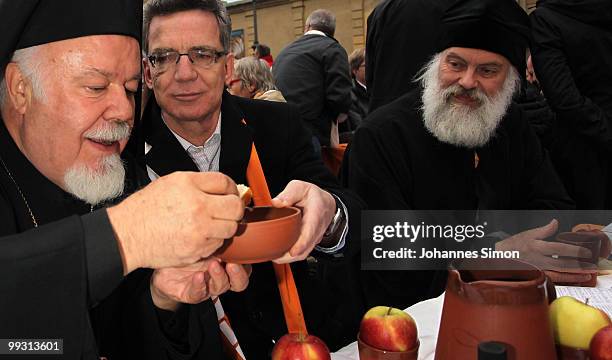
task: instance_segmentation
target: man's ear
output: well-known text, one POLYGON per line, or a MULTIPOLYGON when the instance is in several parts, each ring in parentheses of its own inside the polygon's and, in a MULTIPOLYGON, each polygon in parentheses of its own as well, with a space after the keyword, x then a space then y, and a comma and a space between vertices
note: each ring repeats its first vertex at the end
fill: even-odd
POLYGON ((32 95, 32 90, 30 81, 27 80, 16 62, 10 62, 7 66, 5 72, 5 78, 7 89, 7 96, 10 103, 18 113, 22 115, 26 112, 27 108, 30 103, 32 95))
POLYGON ((225 82, 227 85, 231 81, 233 77, 234 67, 234 54, 230 52, 226 55, 225 70, 225 82))
POLYGON ((151 90, 153 89, 153 80, 151 70, 151 66, 147 58, 143 56, 142 61, 143 67, 144 81, 146 86, 151 90))

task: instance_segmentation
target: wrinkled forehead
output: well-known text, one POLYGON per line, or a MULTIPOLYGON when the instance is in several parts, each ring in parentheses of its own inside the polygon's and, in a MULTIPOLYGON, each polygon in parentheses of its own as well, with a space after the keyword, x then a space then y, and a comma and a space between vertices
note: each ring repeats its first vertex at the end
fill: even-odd
POLYGON ((464 61, 475 65, 486 64, 497 64, 501 66, 506 66, 510 64, 508 59, 504 56, 500 54, 493 52, 481 49, 471 48, 455 47, 451 47, 444 50, 443 55, 445 57, 455 57, 464 61))
POLYGON ((132 37, 121 35, 95 35, 53 42, 39 46, 36 55, 42 66, 46 65, 64 72, 74 72, 93 67, 101 69, 120 78, 127 76, 131 77, 140 71, 140 49, 138 41, 132 37))

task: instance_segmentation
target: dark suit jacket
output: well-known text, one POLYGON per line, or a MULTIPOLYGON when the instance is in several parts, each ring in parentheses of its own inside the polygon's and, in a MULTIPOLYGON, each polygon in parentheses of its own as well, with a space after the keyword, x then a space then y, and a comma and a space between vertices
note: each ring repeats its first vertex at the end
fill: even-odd
MULTIPOLYGON (((275 196, 293 179, 311 182, 339 196, 352 214, 349 220, 350 225, 359 215, 360 201, 348 192, 344 191, 313 151, 309 134, 300 121, 297 108, 288 104, 239 98, 225 93, 222 102, 220 171, 233 178, 236 183, 247 183, 245 178, 252 142, 255 142, 271 194, 275 196)), ((334 350, 354 340, 362 312, 361 301, 352 282, 353 270, 349 269, 342 258, 318 254, 314 261, 304 261, 292 264, 294 274, 309 331, 323 339, 334 350)), ((268 358, 274 341, 287 332, 273 268, 270 263, 255 264, 248 288, 243 293, 226 293, 220 298, 247 358, 254 359, 268 358)), ((177 171, 199 171, 175 137, 161 120, 159 108, 152 97, 143 119, 146 143, 152 147, 146 155, 147 165, 161 176, 177 171)), ((344 254, 355 253, 355 245, 347 238, 344 254)))
POLYGON ((277 86, 288 102, 298 105, 302 118, 306 124, 323 145, 329 145, 331 125, 340 113, 347 113, 351 103, 351 81, 347 53, 335 39, 326 36, 312 35, 304 35, 283 49, 276 59, 272 70, 277 86))

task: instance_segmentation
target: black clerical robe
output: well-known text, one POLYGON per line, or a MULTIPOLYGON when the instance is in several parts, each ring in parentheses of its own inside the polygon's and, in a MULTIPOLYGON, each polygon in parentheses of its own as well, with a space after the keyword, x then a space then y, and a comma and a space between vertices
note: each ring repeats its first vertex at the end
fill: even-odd
MULTIPOLYGON (((358 193, 367 203, 370 209, 380 210, 421 209, 425 210, 514 209, 572 209, 573 205, 536 136, 519 109, 512 105, 493 138, 485 146, 475 149, 464 148, 440 142, 425 129, 421 111, 420 91, 415 90, 372 112, 355 134, 345 159, 344 174, 350 188, 358 193)), ((440 293, 444 284, 443 278, 435 278, 436 272, 383 272, 370 271, 363 272, 365 291, 369 305, 379 302, 404 308, 412 304, 440 293)))
MULTIPOLYGON (((66 193, 42 175, 18 149, 0 119, 0 239, 0 338, 51 338, 64 340, 64 356, 43 355, 43 359, 97 359, 98 355, 112 359, 185 359, 202 358, 213 359, 223 358, 218 328, 208 333, 202 328, 208 315, 217 320, 214 311, 191 312, 192 306, 183 306, 175 314, 154 308, 149 289, 151 270, 139 269, 123 278, 121 260, 114 234, 105 209, 95 209, 66 193), (34 230, 34 218, 38 225, 34 230)), ((125 192, 129 194, 148 183, 148 177, 127 158, 125 192)))

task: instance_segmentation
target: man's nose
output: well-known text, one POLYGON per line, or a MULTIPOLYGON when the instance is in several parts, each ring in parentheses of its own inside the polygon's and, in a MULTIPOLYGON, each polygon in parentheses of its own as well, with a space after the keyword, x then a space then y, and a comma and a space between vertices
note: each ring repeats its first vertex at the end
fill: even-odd
POLYGON ((188 81, 193 80, 198 76, 194 68, 194 64, 191 61, 188 56, 182 56, 178 59, 178 63, 176 65, 175 72, 174 76, 176 81, 188 81))
POLYGON ((476 88, 478 86, 478 82, 475 75, 475 69, 472 69, 468 68, 462 75, 459 80, 458 83, 460 85, 465 89, 468 90, 476 88))
POLYGON ((117 84, 111 84, 110 87, 111 95, 109 98, 109 105, 104 114, 104 119, 111 121, 115 121, 119 120, 124 121, 132 121, 134 117, 134 96, 125 89, 124 86, 117 84))

